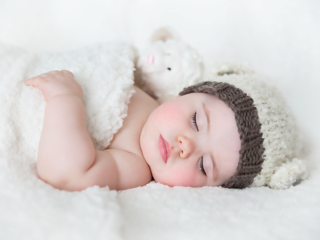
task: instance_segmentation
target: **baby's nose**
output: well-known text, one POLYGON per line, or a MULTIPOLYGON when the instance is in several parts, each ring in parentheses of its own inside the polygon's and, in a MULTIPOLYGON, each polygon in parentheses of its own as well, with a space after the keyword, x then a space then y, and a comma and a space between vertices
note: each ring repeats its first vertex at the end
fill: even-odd
POLYGON ((192 153, 194 150, 194 146, 195 148, 194 142, 190 139, 184 136, 179 136, 178 139, 179 148, 180 152, 180 157, 184 159, 189 157, 192 153))

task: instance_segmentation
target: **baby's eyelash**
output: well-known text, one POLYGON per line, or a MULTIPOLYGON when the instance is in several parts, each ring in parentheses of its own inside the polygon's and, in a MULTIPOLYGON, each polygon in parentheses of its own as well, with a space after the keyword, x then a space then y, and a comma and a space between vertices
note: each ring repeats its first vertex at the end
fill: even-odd
POLYGON ((205 175, 206 175, 206 173, 203 166, 203 156, 199 159, 198 163, 198 167, 201 172, 205 175))
POLYGON ((198 126, 196 120, 196 113, 197 115, 196 111, 192 116, 192 124, 196 127, 197 131, 199 131, 198 126))
MULTIPOLYGON (((206 175, 206 173, 203 166, 203 156, 199 159, 198 163, 198 167, 201 172, 205 175, 206 175)), ((196 120, 196 113, 197 115, 196 111, 192 116, 192 124, 196 127, 197 131, 199 131, 198 126, 196 120)))

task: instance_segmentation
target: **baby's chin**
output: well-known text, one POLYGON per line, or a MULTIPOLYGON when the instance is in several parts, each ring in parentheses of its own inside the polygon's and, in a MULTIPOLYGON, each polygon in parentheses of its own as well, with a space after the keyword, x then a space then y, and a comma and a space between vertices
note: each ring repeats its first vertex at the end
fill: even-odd
POLYGON ((202 187, 200 186, 194 186, 195 182, 194 180, 190 178, 190 179, 182 177, 177 177, 171 178, 173 177, 167 177, 165 174, 153 173, 152 170, 151 170, 154 181, 161 184, 166 185, 170 187, 180 186, 185 187, 202 187))
POLYGON ((170 187, 181 186, 173 183, 169 183, 165 181, 159 180, 155 180, 157 179, 153 178, 155 182, 159 183, 163 185, 165 185, 170 187))
POLYGON ((172 187, 177 186, 171 182, 165 180, 165 177, 158 172, 153 171, 151 167, 149 166, 151 171, 153 180, 158 183, 172 187))

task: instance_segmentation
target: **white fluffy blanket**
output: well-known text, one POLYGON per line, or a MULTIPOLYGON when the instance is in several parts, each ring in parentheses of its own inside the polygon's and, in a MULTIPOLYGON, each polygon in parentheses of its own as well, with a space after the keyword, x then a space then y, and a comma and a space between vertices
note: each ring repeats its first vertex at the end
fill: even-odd
POLYGON ((45 102, 40 91, 36 88, 27 87, 22 83, 28 78, 49 71, 67 69, 73 72, 77 80, 83 88, 87 120, 87 128, 96 148, 101 149, 107 147, 113 136, 122 125, 123 119, 126 115, 128 102, 134 92, 133 85, 133 52, 128 45, 121 43, 114 43, 110 44, 102 44, 67 53, 50 53, 37 55, 0 44, 0 188, 1 227, 5 228, 5 233, 18 237, 21 231, 27 231, 29 239, 35 239, 47 235, 55 237, 63 236, 67 239, 86 237, 99 236, 111 239, 119 239, 119 234, 121 214, 119 214, 119 205, 116 199, 117 193, 106 188, 93 187, 82 192, 73 193, 57 190, 38 180, 36 176, 35 164, 44 115, 45 102), (64 235, 68 231, 70 235, 64 235))
POLYGON ((320 171, 312 172, 310 179, 286 190, 273 190, 265 187, 249 188, 243 190, 225 189, 218 187, 191 188, 177 187, 172 188, 152 182, 146 186, 119 192, 111 191, 107 188, 92 187, 80 192, 69 192, 57 190, 37 179, 35 168, 36 152, 41 130, 45 103, 39 90, 24 86, 23 81, 32 76, 51 70, 67 69, 73 72, 84 89, 84 98, 87 114, 88 128, 96 147, 101 148, 108 145, 113 135, 120 127, 125 116, 129 99, 133 92, 133 55, 129 46, 115 43, 104 45, 98 45, 73 52, 35 55, 10 47, 0 45, 0 226, 0 239, 120 239, 136 240, 151 239, 155 240, 172 239, 236 239, 285 239, 317 239, 319 235, 320 209, 320 171))

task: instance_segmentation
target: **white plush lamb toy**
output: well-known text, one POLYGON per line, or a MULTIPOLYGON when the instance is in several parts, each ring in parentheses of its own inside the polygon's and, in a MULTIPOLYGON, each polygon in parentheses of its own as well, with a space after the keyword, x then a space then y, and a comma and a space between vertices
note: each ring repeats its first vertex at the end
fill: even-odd
POLYGON ((203 62, 201 57, 195 50, 179 39, 173 31, 166 28, 162 28, 155 30, 151 37, 151 45, 146 49, 140 55, 136 64, 135 83, 143 90, 156 99, 161 103, 169 100, 179 93, 183 88, 201 81, 203 72, 203 62))

